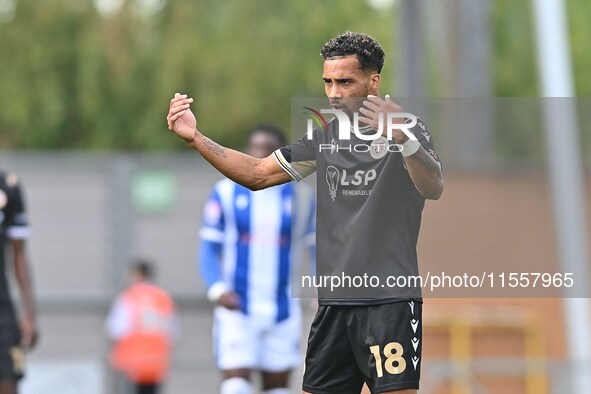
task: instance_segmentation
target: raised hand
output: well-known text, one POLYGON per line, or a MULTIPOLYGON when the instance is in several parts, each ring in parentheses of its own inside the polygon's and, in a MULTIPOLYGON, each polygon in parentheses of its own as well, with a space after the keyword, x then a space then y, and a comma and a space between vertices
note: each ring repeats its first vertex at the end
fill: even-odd
POLYGON ((171 100, 167 119, 168 128, 178 136, 187 142, 192 142, 195 138, 197 134, 197 124, 196 119, 190 108, 190 104, 194 101, 185 94, 182 95, 177 92, 171 100))
MULTIPOLYGON (((383 125, 382 134, 386 137, 387 126, 386 128, 387 116, 388 113, 400 113, 404 112, 403 108, 392 100, 387 94, 384 100, 378 96, 371 95, 367 97, 359 111, 363 116, 359 116, 359 121, 370 126, 373 130, 379 130, 379 117, 382 113, 383 125)), ((409 137, 399 129, 393 129, 392 138, 395 143, 404 143, 409 137)), ((405 124, 404 119, 400 118, 401 119, 394 118, 393 121, 398 124, 405 124)))

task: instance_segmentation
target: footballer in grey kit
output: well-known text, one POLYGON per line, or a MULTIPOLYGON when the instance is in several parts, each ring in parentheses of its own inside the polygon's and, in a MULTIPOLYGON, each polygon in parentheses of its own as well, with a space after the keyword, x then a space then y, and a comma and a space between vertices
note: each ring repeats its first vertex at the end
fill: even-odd
MULTIPOLYGON (((381 280, 376 287, 367 286, 318 287, 320 305, 357 305, 382 304, 405 298, 420 300, 421 294, 420 284, 409 280, 406 286, 398 287, 381 286, 388 276, 418 276, 416 247, 422 211, 425 199, 418 191, 408 173, 399 146, 383 137, 363 141, 352 131, 348 140, 339 139, 338 121, 334 117, 325 128, 315 128, 312 137, 305 136, 295 143, 279 149, 273 153, 279 163, 297 182, 316 170, 317 174, 317 277, 338 276, 375 276, 381 280)), ((430 133, 420 118, 411 130, 423 147, 428 152, 439 162, 430 133)), ((376 133, 368 127, 358 127, 361 133, 369 134, 376 133)))
MULTIPOLYGON (((321 51, 324 64, 322 76, 326 95, 333 110, 342 111, 349 120, 358 119, 367 128, 342 139, 335 119, 295 143, 279 149, 266 158, 258 159, 221 146, 202 134, 191 110, 192 98, 178 93, 171 99, 167 119, 168 127, 228 178, 253 190, 301 179, 313 172, 317 172, 317 275, 343 275, 410 276, 418 274, 416 247, 422 211, 426 199, 439 199, 444 189, 442 169, 427 127, 413 115, 407 113, 387 95, 383 98, 379 94, 384 53, 378 42, 367 34, 346 32, 326 42, 321 51), (395 114, 391 135, 378 133, 385 114, 395 114), (373 141, 364 139, 369 133, 375 136, 373 141)), ((305 394, 358 394, 365 382, 372 393, 414 394, 419 387, 422 340, 422 306, 420 288, 413 286, 398 288, 382 286, 375 288, 319 288, 319 307, 310 331, 302 387, 305 394)))

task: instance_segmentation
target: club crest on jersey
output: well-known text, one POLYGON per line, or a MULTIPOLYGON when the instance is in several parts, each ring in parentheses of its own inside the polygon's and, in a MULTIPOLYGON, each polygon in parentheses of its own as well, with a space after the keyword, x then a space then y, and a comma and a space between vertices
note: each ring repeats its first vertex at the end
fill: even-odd
POLYGON ((376 159, 380 159, 384 157, 388 152, 388 140, 383 136, 382 136, 373 141, 372 142, 370 146, 370 154, 372 158, 376 159))

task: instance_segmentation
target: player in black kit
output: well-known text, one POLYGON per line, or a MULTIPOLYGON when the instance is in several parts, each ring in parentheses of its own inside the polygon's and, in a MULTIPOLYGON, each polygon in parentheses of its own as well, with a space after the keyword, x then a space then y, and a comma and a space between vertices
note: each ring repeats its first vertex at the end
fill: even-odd
MULTIPOLYGON (((387 96, 379 96, 384 53, 378 42, 365 34, 346 32, 327 42, 321 51, 324 62, 323 78, 327 97, 333 110, 346 114, 345 119, 354 120, 356 114, 363 127, 342 138, 337 117, 316 128, 295 143, 279 149, 267 158, 257 159, 219 145, 203 135, 197 128, 196 120, 190 109, 192 99, 177 93, 170 103, 168 127, 227 177, 253 190, 259 189, 293 180, 299 180, 317 171, 317 275, 334 276, 392 275, 409 277, 418 275, 416 247, 424 199, 439 199, 443 191, 442 169, 430 133, 425 124, 410 113, 392 118, 396 126, 389 137, 385 127, 378 133, 381 115, 406 112, 387 96)), ((319 289, 319 308, 310 332, 303 385, 303 392, 317 394, 358 394, 365 381, 372 393, 416 393, 419 387, 422 329, 422 296, 420 286, 378 287, 374 289, 319 289)))
POLYGON ((32 348, 35 344, 37 336, 35 313, 35 305, 32 291, 28 264, 25 252, 25 241, 29 235, 29 229, 19 182, 16 174, 7 174, 0 172, 0 394, 17 394, 17 381, 24 375, 24 351, 32 348), (14 265, 14 274, 20 289, 23 311, 20 325, 10 296, 6 264, 7 247, 9 247, 14 265))

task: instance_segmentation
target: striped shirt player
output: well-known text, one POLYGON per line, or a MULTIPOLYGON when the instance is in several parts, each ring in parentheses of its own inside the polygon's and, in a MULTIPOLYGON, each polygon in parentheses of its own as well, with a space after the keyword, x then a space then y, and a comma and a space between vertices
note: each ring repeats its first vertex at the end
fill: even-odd
POLYGON ((299 363, 300 311, 299 300, 290 296, 290 275, 292 255, 292 245, 297 238, 305 237, 312 242, 314 238, 313 229, 314 208, 312 194, 308 189, 298 187, 298 193, 294 192, 295 186, 291 183, 255 192, 249 190, 225 178, 217 183, 204 209, 204 223, 200 233, 202 242, 200 255, 201 271, 207 286, 209 299, 215 300, 221 291, 231 290, 239 296, 239 309, 233 310, 218 306, 215 311, 215 346, 219 369, 248 368, 260 368, 264 370, 282 370, 291 368, 299 363))
MULTIPOLYGON (((251 370, 261 370, 264 393, 283 394, 288 392, 288 380, 291 369, 301 363, 299 348, 301 325, 299 300, 291 296, 290 272, 300 260, 303 245, 307 244, 314 255, 315 200, 312 190, 305 185, 286 184, 254 192, 225 178, 216 184, 204 209, 201 236, 200 262, 202 276, 208 288, 208 298, 217 305, 214 312, 214 347, 218 367, 223 373, 221 394, 249 393, 252 388, 249 379, 251 370)), ((271 125, 260 125, 250 133, 248 153, 264 158, 285 142, 279 130, 271 125)))

